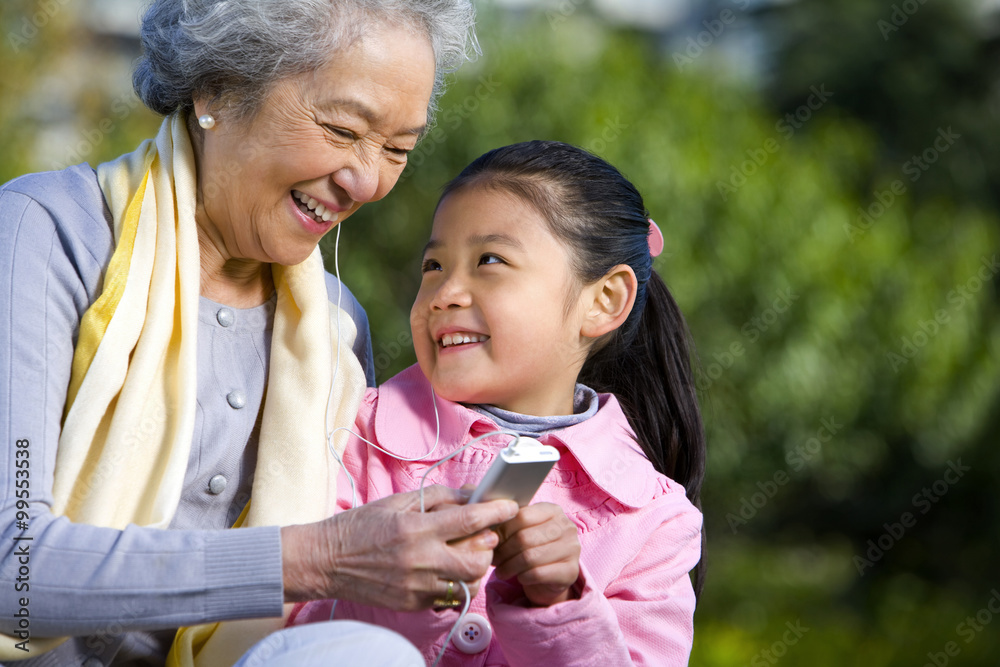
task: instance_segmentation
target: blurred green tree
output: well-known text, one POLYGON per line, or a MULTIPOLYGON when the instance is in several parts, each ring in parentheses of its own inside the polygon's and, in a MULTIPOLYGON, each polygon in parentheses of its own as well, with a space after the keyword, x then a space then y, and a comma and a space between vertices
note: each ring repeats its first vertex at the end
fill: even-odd
POLYGON ((34 3, 24 0, 11 0, 0 5, 0 33, 3 37, 3 43, 0 47, 3 75, 0 79, 0 154, 5 158, 0 165, 0 183, 29 171, 33 137, 37 127, 37 120, 24 113, 24 101, 41 66, 49 57, 58 27, 51 30, 40 30, 33 18, 34 3))
POLYGON ((859 188, 869 190, 884 174, 923 154, 934 141, 938 128, 952 128, 964 139, 936 163, 929 164, 914 195, 917 199, 940 196, 1000 205, 1000 106, 997 95, 1000 79, 1000 34, 995 4, 970 0, 874 2, 863 0, 805 0, 801 2, 775 4, 763 23, 774 52, 773 69, 766 88, 769 100, 784 112, 798 105, 797 93, 810 85, 824 83, 834 92, 833 107, 867 124, 878 135, 878 153, 869 170, 857 172, 859 188))

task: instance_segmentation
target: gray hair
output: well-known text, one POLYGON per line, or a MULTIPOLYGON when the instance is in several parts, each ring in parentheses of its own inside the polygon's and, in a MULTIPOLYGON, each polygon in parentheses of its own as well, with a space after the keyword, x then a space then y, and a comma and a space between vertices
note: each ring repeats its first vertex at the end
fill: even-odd
POLYGON ((327 64, 335 53, 349 46, 373 25, 401 26, 423 32, 431 42, 436 62, 434 88, 427 116, 430 123, 444 87, 444 77, 480 52, 474 30, 475 12, 470 0, 154 0, 143 17, 141 36, 144 52, 132 77, 135 91, 146 106, 163 115, 192 108, 196 95, 223 104, 234 120, 245 121, 253 117, 275 82, 287 76, 312 71, 327 64))

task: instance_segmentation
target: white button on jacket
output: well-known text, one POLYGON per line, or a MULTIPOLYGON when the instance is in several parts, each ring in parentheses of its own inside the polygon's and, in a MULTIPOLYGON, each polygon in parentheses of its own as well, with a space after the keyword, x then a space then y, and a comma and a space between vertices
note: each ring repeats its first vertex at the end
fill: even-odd
POLYGON ((492 629, 490 623, 484 616, 474 613, 468 613, 455 633, 452 637, 452 644, 459 650, 467 654, 472 654, 484 651, 489 645, 492 638, 492 629))

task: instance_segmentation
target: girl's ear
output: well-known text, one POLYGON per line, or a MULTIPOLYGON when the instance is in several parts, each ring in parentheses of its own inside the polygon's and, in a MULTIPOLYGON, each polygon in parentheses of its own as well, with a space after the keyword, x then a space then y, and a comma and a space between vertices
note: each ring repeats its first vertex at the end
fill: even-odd
POLYGON ((620 327, 630 314, 636 298, 638 284, 633 270, 629 265, 621 264, 612 268, 600 279, 583 289, 584 303, 584 317, 580 333, 587 338, 598 338, 620 327))

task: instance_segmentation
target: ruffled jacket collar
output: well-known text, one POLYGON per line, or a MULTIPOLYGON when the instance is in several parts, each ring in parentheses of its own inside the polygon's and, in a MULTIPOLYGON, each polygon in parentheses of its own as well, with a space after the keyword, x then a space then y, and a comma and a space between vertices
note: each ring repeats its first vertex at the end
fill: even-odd
MULTIPOLYGON (((374 426, 377 443, 401 457, 415 458, 425 454, 436 438, 435 400, 440 424, 440 444, 435 452, 422 461, 429 463, 439 460, 470 439, 497 429, 496 424, 486 416, 462 405, 432 395, 431 386, 418 366, 414 365, 390 379, 378 389, 378 404, 374 426)), ((571 453, 591 479, 611 497, 629 507, 638 508, 647 504, 661 489, 651 464, 640 448, 617 399, 612 394, 599 394, 600 406, 595 416, 583 422, 540 437, 541 442, 571 453)))

